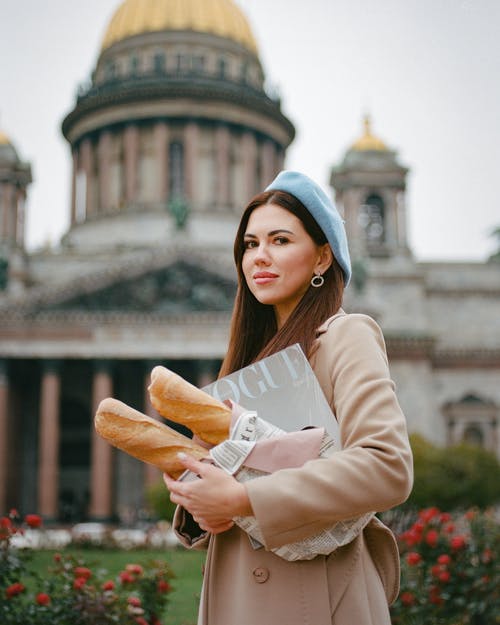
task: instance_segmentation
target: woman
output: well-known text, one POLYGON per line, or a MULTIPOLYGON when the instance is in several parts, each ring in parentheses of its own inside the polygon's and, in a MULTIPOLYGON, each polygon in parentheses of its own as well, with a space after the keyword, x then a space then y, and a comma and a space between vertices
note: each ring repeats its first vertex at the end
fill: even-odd
POLYGON ((164 477, 173 502, 178 504, 174 525, 185 546, 208 547, 199 617, 200 625, 350 625, 390 625, 389 605, 396 597, 399 586, 399 558, 393 534, 375 517, 353 541, 329 555, 289 563, 269 550, 305 538, 336 522, 375 510, 381 512, 406 500, 412 486, 412 461, 405 424, 389 374, 383 337, 377 324, 366 315, 346 314, 340 309, 344 287, 350 281, 351 269, 343 222, 324 191, 302 173, 285 171, 261 194, 251 200, 242 217, 235 241, 235 258, 239 280, 228 351, 220 375, 225 375, 299 341, 306 353, 340 427, 343 449, 330 457, 308 461, 302 468, 284 469, 242 484, 216 467, 184 457, 183 463, 202 478, 185 484, 164 477), (245 533, 233 524, 232 517, 255 515, 265 540, 265 547, 254 551, 245 533))

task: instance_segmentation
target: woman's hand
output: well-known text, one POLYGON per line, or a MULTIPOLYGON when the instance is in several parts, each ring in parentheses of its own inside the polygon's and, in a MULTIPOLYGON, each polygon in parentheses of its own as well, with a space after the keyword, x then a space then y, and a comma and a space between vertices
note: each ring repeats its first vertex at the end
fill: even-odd
POLYGON ((200 462, 184 454, 179 454, 179 458, 184 466, 200 477, 198 479, 188 482, 179 482, 164 473, 164 480, 170 494, 171 501, 185 508, 203 530, 216 534, 231 528, 234 523, 232 519, 236 516, 249 516, 253 514, 245 487, 224 471, 219 468, 207 463, 200 462))

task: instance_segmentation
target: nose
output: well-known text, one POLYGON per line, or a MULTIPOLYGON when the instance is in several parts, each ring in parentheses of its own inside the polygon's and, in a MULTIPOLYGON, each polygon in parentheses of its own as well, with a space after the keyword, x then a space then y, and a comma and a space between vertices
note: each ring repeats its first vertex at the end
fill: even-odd
POLYGON ((271 261, 268 247, 263 241, 255 250, 254 260, 255 264, 260 265, 265 264, 263 265, 268 265, 271 261))

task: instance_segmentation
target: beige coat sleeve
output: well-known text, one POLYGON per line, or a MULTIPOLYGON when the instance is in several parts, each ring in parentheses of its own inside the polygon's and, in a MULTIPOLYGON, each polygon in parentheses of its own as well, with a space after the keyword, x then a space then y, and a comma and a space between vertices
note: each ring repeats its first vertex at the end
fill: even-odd
POLYGON ((340 426, 343 449, 328 458, 309 461, 301 468, 281 470, 271 475, 258 478, 245 483, 254 513, 261 527, 267 548, 273 548, 302 539, 326 527, 334 521, 351 518, 363 513, 388 509, 404 501, 410 493, 412 484, 412 457, 407 435, 406 422, 396 397, 393 383, 390 377, 384 341, 380 328, 369 316, 355 314, 337 317, 319 338, 319 346, 313 357, 312 365, 340 426))

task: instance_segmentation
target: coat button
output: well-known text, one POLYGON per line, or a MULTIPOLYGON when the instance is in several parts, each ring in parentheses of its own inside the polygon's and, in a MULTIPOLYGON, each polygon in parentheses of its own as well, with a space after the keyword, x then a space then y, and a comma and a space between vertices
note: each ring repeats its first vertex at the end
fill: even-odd
POLYGON ((259 567, 253 570, 253 574, 254 580, 258 583, 262 583, 266 582, 269 577, 269 570, 263 567, 259 567))

